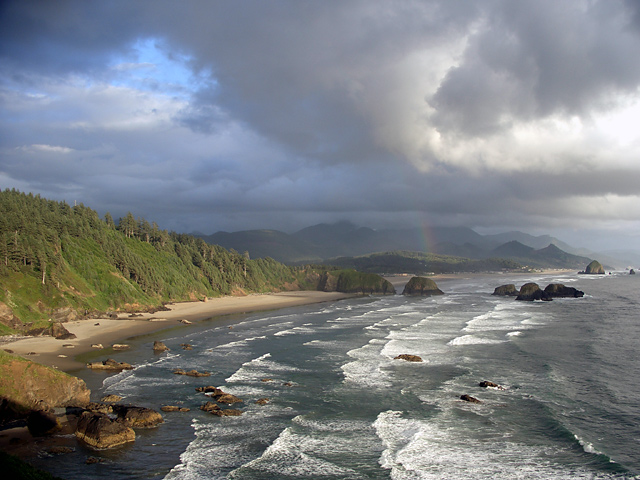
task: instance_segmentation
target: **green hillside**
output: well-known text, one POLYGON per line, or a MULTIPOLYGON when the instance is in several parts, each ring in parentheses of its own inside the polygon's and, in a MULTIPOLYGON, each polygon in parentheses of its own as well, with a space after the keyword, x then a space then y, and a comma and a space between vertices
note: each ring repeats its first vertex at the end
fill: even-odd
POLYGON ((81 205, 71 206, 64 202, 50 201, 35 195, 22 193, 15 190, 0 191, 0 330, 1 334, 44 325, 55 311, 66 308, 82 313, 128 310, 133 311, 158 307, 167 302, 193 300, 211 296, 297 289, 305 273, 303 268, 292 269, 269 258, 253 260, 246 254, 240 254, 186 235, 160 230, 157 225, 129 214, 115 223, 108 213, 103 220, 94 210, 81 205))
POLYGON ((523 270, 523 266, 512 260, 500 258, 479 259, 477 260, 452 256, 403 251, 377 253, 358 257, 341 257, 330 263, 345 268, 353 268, 359 271, 390 274, 397 273, 411 273, 415 275, 422 275, 446 273, 499 271, 507 270, 514 271, 523 270))

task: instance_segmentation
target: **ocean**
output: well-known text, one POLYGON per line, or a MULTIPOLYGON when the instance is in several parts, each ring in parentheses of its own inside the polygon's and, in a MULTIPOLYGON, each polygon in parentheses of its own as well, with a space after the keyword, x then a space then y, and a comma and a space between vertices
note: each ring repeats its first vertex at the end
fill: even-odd
POLYGON ((155 408, 165 405, 189 406, 190 412, 164 412, 165 423, 154 429, 138 430, 136 442, 119 450, 95 452, 76 445, 74 453, 39 458, 40 465, 66 479, 348 479, 640 479, 640 276, 616 271, 609 275, 491 275, 437 280, 445 295, 431 298, 369 297, 214 319, 132 341, 133 350, 113 354, 115 359, 136 364, 136 369, 112 375, 89 371, 78 372, 92 389, 95 400, 107 394, 121 394, 123 402, 155 408), (554 281, 585 291, 584 298, 555 299, 551 302, 522 302, 490 295, 497 286, 510 283, 520 286, 531 280, 543 287, 554 281), (244 399, 241 417, 216 417, 198 409, 208 398, 195 387, 213 385, 244 399), (211 377, 194 378, 171 373, 177 368, 211 372, 211 377), (152 353, 153 340, 163 340, 172 351, 160 355, 152 353), (400 354, 419 355, 422 363, 393 359, 400 354), (480 381, 493 381, 503 388, 481 388, 480 381), (459 398, 467 393, 483 403, 468 403, 459 398), (100 457, 101 463, 84 464, 88 456, 100 457), (181 343, 191 343, 193 350, 182 350, 181 343), (254 402, 268 397, 264 406, 254 402))

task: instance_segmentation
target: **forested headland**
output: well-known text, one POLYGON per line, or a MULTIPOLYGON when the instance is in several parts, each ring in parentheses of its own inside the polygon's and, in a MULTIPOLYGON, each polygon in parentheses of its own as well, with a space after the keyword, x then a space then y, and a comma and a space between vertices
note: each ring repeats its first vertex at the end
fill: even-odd
POLYGON ((157 225, 130 213, 116 222, 108 213, 102 218, 93 210, 81 204, 74 205, 45 199, 39 196, 8 189, 0 193, 0 335, 46 326, 48 321, 59 312, 68 312, 80 316, 109 311, 138 311, 158 308, 167 302, 197 300, 224 295, 258 293, 288 290, 310 290, 340 287, 339 277, 349 278, 348 288, 357 293, 392 293, 380 276, 374 281, 364 274, 307 266, 289 267, 270 258, 251 259, 248 252, 230 251, 189 235, 162 230, 157 225))

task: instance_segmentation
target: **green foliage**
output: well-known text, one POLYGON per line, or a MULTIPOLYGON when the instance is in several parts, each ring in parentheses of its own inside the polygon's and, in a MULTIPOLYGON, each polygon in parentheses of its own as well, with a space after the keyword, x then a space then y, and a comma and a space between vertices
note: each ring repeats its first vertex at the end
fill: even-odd
POLYGON ((522 266, 512 260, 497 258, 474 260, 460 257, 404 251, 377 253, 359 257, 344 257, 334 260, 332 264, 346 268, 351 268, 364 272, 373 272, 389 274, 398 273, 412 273, 416 275, 424 275, 445 273, 480 272, 510 270, 523 270, 522 266))
POLYGON ((116 224, 108 213, 103 221, 97 213, 81 204, 74 206, 9 189, 0 192, 0 300, 9 306, 23 322, 45 322, 54 309, 69 306, 78 310, 101 311, 112 309, 135 309, 158 306, 164 302, 193 300, 199 298, 245 292, 267 292, 295 286, 298 276, 294 270, 269 258, 252 260, 247 255, 205 243, 202 239, 163 230, 141 218, 136 219, 129 213, 116 224))

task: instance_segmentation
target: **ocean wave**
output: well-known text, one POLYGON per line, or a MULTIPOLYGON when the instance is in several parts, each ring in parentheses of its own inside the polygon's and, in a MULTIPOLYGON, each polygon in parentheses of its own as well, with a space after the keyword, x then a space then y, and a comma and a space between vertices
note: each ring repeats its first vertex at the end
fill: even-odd
POLYGON ((398 411, 381 412, 373 425, 385 448, 380 458, 380 466, 391 471, 391 477, 395 480, 424 480, 448 478, 476 480, 480 479, 511 478, 536 480, 542 478, 554 480, 571 478, 596 479, 612 479, 621 477, 604 473, 599 474, 586 468, 562 465, 554 462, 553 458, 563 453, 563 448, 540 445, 528 445, 511 440, 508 434, 494 433, 492 437, 482 436, 475 438, 459 427, 441 423, 438 419, 422 420, 403 417, 403 413, 398 411))
POLYGON ((506 342, 503 340, 491 339, 474 335, 462 335, 464 336, 457 337, 446 344, 452 346, 470 345, 491 344, 498 344, 506 342))

